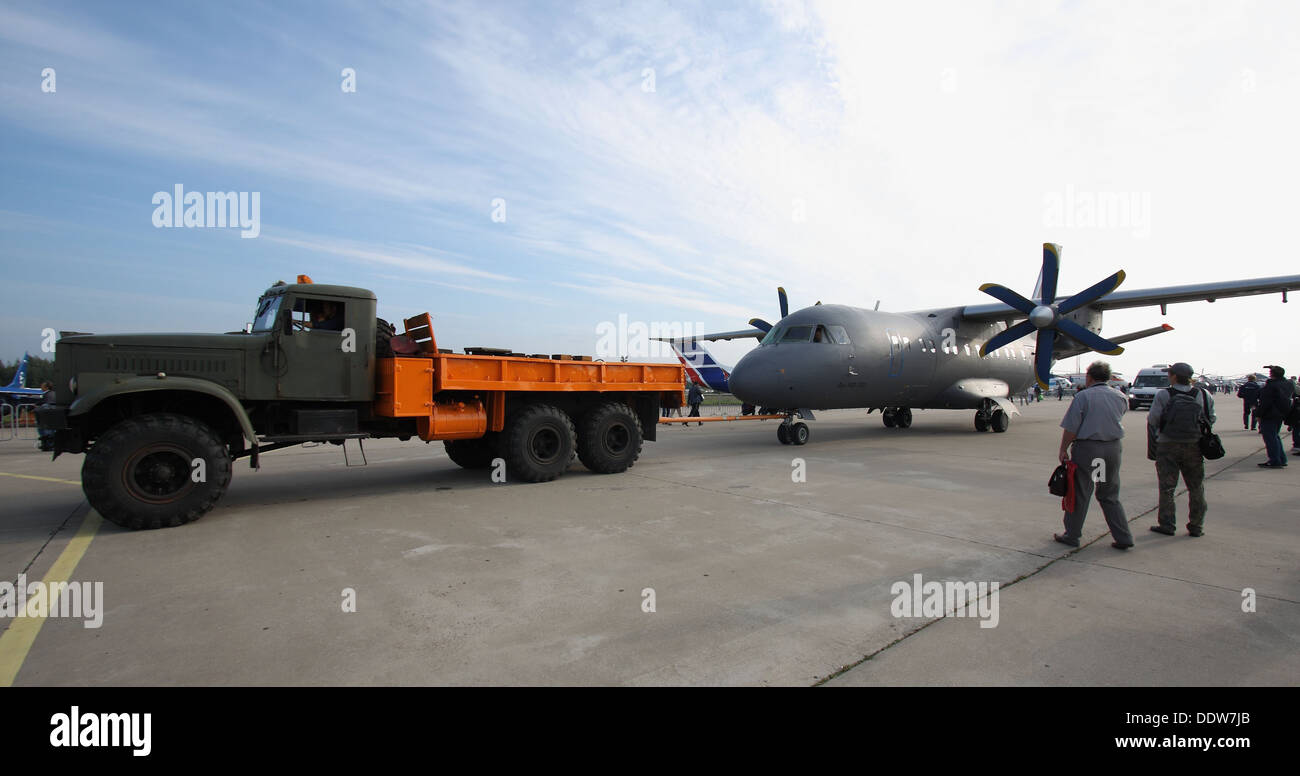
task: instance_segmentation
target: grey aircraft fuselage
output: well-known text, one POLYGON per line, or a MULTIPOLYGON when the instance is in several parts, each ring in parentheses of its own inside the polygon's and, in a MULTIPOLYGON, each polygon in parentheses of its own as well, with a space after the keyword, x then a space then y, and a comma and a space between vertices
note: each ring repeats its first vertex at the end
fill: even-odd
MULTIPOLYGON (((844 409, 853 408, 981 409, 991 400, 1004 399, 1035 384, 1033 338, 1027 338, 980 357, 979 346, 1008 327, 1004 321, 963 321, 962 306, 897 314, 841 305, 818 305, 797 310, 779 321, 757 347, 740 359, 729 376, 732 393, 746 402, 770 408, 844 409)), ((1090 329, 1099 329, 1099 313, 1081 310, 1071 317, 1090 329)))

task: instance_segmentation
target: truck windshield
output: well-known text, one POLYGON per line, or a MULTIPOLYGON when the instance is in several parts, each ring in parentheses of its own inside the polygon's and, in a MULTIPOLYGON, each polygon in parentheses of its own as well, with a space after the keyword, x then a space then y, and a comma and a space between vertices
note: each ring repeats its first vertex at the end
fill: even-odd
POLYGON ((1139 375, 1134 382, 1134 387, 1169 387, 1169 379, 1167 373, 1153 375, 1139 375))
POLYGON ((283 295, 275 295, 262 298, 259 302, 253 326, 253 331, 269 331, 274 329, 278 316, 283 295))

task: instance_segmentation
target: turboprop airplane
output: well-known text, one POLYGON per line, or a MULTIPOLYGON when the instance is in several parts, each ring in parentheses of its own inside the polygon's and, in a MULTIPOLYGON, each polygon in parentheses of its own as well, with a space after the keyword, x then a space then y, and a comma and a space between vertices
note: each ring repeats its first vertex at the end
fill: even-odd
POLYGON ((1163 315, 1168 304, 1280 292, 1286 303, 1288 290, 1300 288, 1300 275, 1115 292, 1124 279, 1123 270, 1074 295, 1058 299, 1057 286, 1061 246, 1046 243, 1038 290, 1032 300, 995 283, 980 287, 998 303, 895 313, 841 305, 819 304, 790 313, 784 289, 778 290, 782 318, 774 325, 755 317, 751 329, 698 336, 709 341, 754 337, 761 342, 735 365, 727 382, 733 394, 745 402, 779 410, 787 417, 777 430, 782 444, 807 444, 813 409, 865 408, 881 411, 885 427, 906 428, 912 424, 912 409, 973 409, 975 430, 1005 432, 1016 409, 1010 397, 1037 382, 1046 389, 1053 362, 1091 351, 1118 356, 1124 343, 1172 330, 1168 324, 1112 337, 1100 337, 1104 310, 1159 305, 1163 315))

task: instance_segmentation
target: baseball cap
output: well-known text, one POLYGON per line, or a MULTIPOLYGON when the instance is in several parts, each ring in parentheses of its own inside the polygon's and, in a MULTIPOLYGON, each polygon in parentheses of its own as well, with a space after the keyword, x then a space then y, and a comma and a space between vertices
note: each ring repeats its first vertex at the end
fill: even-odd
POLYGON ((1178 362, 1171 365, 1168 369, 1168 371, 1177 376, 1188 378, 1192 377, 1193 373, 1193 368, 1188 364, 1184 362, 1178 362))
POLYGON ((1276 365, 1265 365, 1263 368, 1270 370, 1271 377, 1285 377, 1285 370, 1282 366, 1276 365))

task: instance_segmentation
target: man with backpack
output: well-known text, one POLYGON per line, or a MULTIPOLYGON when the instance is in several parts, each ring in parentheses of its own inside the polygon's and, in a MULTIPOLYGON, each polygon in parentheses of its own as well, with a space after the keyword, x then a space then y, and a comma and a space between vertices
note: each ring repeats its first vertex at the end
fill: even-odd
POLYGON ((1237 392, 1237 397, 1243 400, 1243 427, 1247 430, 1256 430, 1257 422, 1256 409, 1258 402, 1260 387, 1255 378, 1255 374, 1250 374, 1246 383, 1242 385, 1237 392))
POLYGON ((1176 511, 1174 497, 1180 474, 1188 490, 1189 503, 1188 536, 1202 537, 1207 504, 1204 491, 1204 461, 1199 444, 1205 428, 1212 426, 1216 419, 1212 400, 1207 391, 1191 385, 1192 367, 1183 361, 1169 366, 1170 386, 1155 395, 1148 416, 1148 458, 1156 462, 1159 493, 1158 524, 1151 527, 1151 531, 1166 535, 1176 535, 1176 511))
POLYGON ((1280 438, 1281 426, 1288 417, 1292 408, 1294 389, 1290 381, 1286 380, 1284 367, 1275 365, 1266 366, 1270 371, 1270 377, 1260 390, 1258 411, 1260 432, 1263 437, 1268 455, 1268 461, 1257 465, 1266 468, 1285 468, 1287 464, 1286 454, 1280 438))

